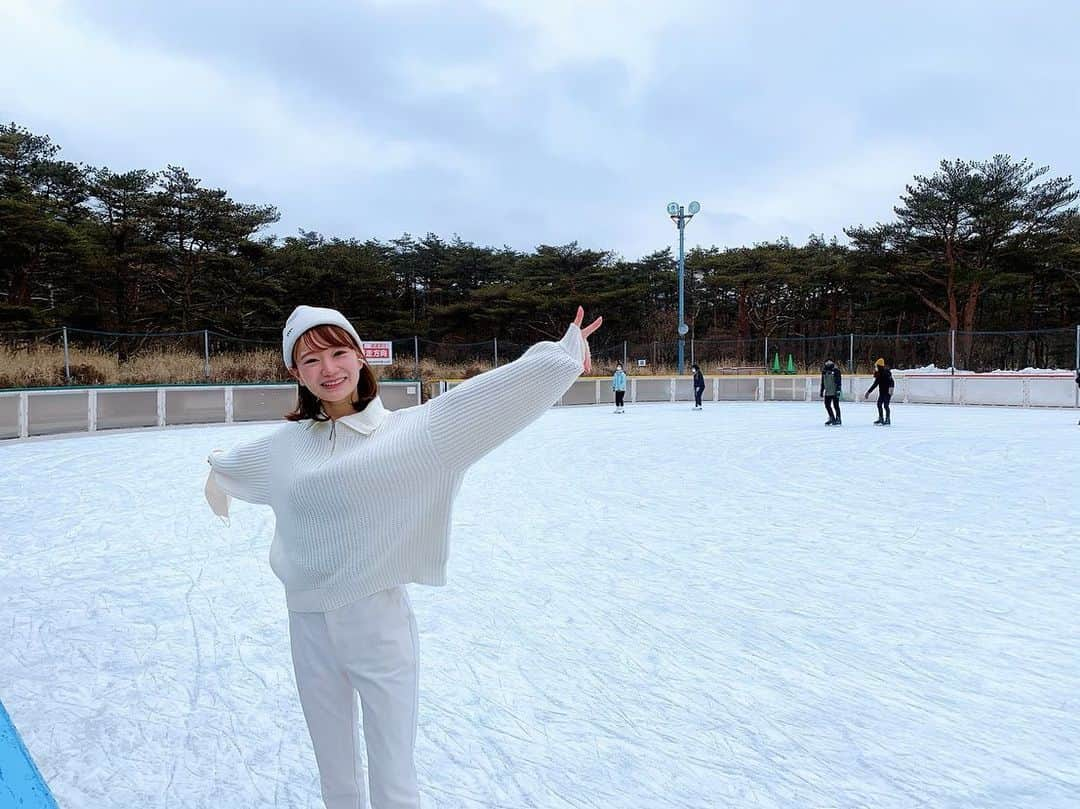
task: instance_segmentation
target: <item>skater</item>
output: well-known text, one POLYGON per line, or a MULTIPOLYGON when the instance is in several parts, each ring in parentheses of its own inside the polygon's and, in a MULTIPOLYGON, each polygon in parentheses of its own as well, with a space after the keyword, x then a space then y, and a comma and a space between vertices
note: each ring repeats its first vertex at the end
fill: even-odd
POLYGON ((841 384, 842 380, 841 372, 834 362, 830 357, 824 364, 821 376, 820 396, 824 399, 825 407, 829 417, 826 426, 838 426, 842 425, 840 406, 841 384))
POLYGON ((618 363, 612 379, 612 389, 614 393, 615 401, 615 413, 624 413, 624 399, 626 390, 627 380, 626 374, 623 368, 622 363, 618 363))
POLYGON ((378 384, 364 358, 358 333, 339 311, 300 305, 283 328, 282 360, 298 384, 298 405, 281 427, 223 453, 212 452, 205 492, 213 512, 227 519, 230 497, 271 506, 277 519, 269 562, 285 588, 291 651, 299 697, 314 749, 326 809, 357 809, 368 805, 358 749, 357 698, 361 707, 371 809, 416 809, 420 802, 414 758, 418 701, 418 648, 416 623, 406 589, 407 583, 445 584, 451 507, 469 466, 543 414, 591 364, 587 338, 601 326, 601 318, 582 328, 582 308, 559 342, 538 342, 516 361, 470 379, 421 406, 389 413, 380 402, 378 384))
POLYGON ((874 381, 863 398, 867 400, 876 387, 878 391, 877 406, 878 418, 873 424, 883 426, 891 424, 890 403, 894 388, 894 380, 890 370, 886 365, 884 358, 878 358, 875 363, 874 381))
POLYGON ((695 402, 694 410, 702 410, 702 396, 706 386, 703 374, 699 366, 696 363, 691 366, 693 374, 693 387, 695 402))

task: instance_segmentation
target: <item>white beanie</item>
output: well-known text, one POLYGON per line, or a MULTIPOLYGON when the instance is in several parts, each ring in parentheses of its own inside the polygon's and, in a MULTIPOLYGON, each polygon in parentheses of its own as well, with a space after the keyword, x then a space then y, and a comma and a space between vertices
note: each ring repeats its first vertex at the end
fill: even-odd
POLYGON ((295 367, 293 360, 293 352, 295 344, 305 332, 317 326, 324 325, 332 325, 340 327, 350 334, 355 340, 358 347, 362 347, 362 342, 354 328, 345 317, 339 311, 332 309, 302 305, 295 308, 287 320, 283 330, 282 345, 283 357, 286 367, 291 368, 295 367))

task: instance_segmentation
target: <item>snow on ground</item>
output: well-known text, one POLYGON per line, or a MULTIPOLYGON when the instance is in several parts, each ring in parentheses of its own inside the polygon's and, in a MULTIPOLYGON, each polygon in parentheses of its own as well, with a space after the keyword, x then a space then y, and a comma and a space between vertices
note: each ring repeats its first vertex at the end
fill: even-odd
MULTIPOLYGON (((734 404, 630 406, 619 416, 604 407, 555 409, 471 470, 456 507, 449 587, 411 587, 421 632, 422 690, 417 760, 428 809, 714 807, 1075 807, 1080 805, 1080 558, 1078 554, 1080 431, 1074 412, 896 405, 892 428, 872 427, 873 405, 845 405, 845 427, 826 429, 820 404, 734 404)), ((5 484, 0 491, 0 695, 62 807, 318 807, 317 775, 291 677, 283 596, 266 563, 273 516, 264 508, 237 503, 231 529, 214 519, 201 500, 207 450, 253 437, 270 427, 251 425, 110 434, 2 445, 5 484)))
POLYGON ((996 375, 1005 376, 1046 376, 1057 377, 1074 375, 1075 371, 1071 369, 1048 369, 1027 367, 1019 370, 996 370, 989 372, 979 372, 967 370, 953 369, 948 367, 940 368, 933 364, 921 367, 906 369, 891 369, 899 375, 938 374, 953 374, 959 376, 992 376, 996 375))

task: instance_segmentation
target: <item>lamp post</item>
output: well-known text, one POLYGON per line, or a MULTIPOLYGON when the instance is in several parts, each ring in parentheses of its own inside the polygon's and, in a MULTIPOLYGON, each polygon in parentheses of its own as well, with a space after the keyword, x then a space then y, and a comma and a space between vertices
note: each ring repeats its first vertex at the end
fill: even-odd
POLYGON ((678 372, 681 376, 684 372, 684 350, 685 336, 690 329, 685 322, 684 289, 684 271, 685 261, 684 234, 686 225, 692 217, 700 211, 700 204, 696 201, 692 201, 686 208, 674 202, 668 203, 667 210, 670 217, 677 227, 679 232, 678 276, 678 295, 679 299, 678 326, 678 372))

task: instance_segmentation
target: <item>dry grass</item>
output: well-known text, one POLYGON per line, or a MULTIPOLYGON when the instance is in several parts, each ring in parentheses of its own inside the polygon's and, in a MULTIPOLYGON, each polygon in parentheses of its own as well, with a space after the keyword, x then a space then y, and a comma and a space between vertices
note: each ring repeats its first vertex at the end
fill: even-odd
MULTIPOLYGON (((25 349, 0 345, 0 388, 28 388, 73 385, 116 385, 202 383, 283 382, 287 381, 278 351, 268 350, 216 354, 211 356, 209 378, 205 374, 204 361, 201 354, 170 351, 145 351, 120 363, 115 353, 76 347, 70 349, 71 382, 66 383, 63 350, 59 347, 37 345, 25 349)), ((428 383, 442 379, 466 379, 490 369, 492 364, 475 360, 459 364, 439 363, 423 358, 420 363, 420 375, 427 390, 428 383)), ((375 368, 380 379, 415 379, 415 367, 410 359, 375 368)), ((632 364, 625 370, 634 376, 675 375, 674 366, 662 365, 640 368, 632 364)), ((597 360, 592 369, 592 376, 608 376, 614 372, 615 361, 597 360)), ((706 374, 734 364, 707 363, 706 374)))

